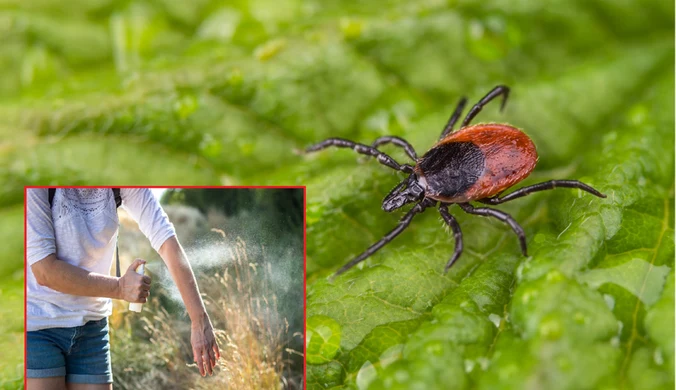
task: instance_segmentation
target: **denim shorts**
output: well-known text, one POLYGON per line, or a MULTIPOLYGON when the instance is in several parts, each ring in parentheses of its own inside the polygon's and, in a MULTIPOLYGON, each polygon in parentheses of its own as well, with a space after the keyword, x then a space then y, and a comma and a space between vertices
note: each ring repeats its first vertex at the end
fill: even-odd
POLYGON ((94 384, 104 384, 113 382, 110 354, 109 333, 107 318, 96 321, 90 321, 81 326, 70 328, 51 328, 27 332, 27 378, 66 377, 66 382, 94 384))

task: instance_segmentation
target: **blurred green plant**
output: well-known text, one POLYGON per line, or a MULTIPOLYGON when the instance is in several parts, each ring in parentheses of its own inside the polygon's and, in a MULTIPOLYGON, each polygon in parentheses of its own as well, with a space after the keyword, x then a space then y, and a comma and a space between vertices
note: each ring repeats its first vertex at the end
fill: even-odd
MULTIPOLYGON (((325 333, 309 342, 308 389, 339 387, 442 388, 598 388, 653 389, 673 388, 674 182, 674 4, 668 1, 520 1, 490 0, 354 2, 243 0, 227 3, 205 0, 191 2, 79 0, 67 4, 46 0, 7 1, 0 13, 0 133, 3 139, 0 199, 4 245, 3 281, 20 280, 21 194, 25 184, 307 184, 308 330, 325 333), (523 222, 533 257, 520 259, 515 239, 504 225, 458 214, 465 236, 465 254, 446 277, 440 273, 454 245, 432 212, 417 219, 408 231, 366 263, 330 284, 325 277, 390 229, 401 215, 381 213, 379 202, 401 177, 343 150, 305 158, 292 152, 330 135, 368 142, 385 133, 407 137, 420 152, 432 145, 460 95, 476 100, 497 83, 510 84, 513 92, 504 116, 492 105, 476 120, 506 122, 525 129, 541 152, 538 169, 524 184, 555 178, 585 179, 610 195, 602 201, 566 189, 534 195, 501 207, 523 222)), ((2 361, 1 377, 14 378, 20 347, 3 339, 0 351, 17 351, 2 361)), ((20 316, 0 324, 0 333, 17 335, 20 316)), ((19 312, 20 300, 9 298, 2 305, 19 312)), ((2 295, 20 296, 18 285, 4 289, 2 295)))

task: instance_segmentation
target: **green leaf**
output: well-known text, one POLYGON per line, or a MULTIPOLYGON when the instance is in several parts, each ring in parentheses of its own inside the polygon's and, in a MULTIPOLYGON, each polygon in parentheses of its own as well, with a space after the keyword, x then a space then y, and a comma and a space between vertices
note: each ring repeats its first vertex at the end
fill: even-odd
POLYGON ((329 317, 323 316, 313 316, 307 320, 306 326, 307 348, 306 354, 307 360, 313 364, 327 363, 334 357, 340 348, 341 330, 337 322, 329 317))
MULTIPOLYGON (((434 388, 663 389, 674 387, 674 90, 674 3, 666 1, 620 2, 607 0, 554 2, 489 0, 358 2, 289 1, 282 5, 272 1, 116 2, 108 0, 47 1, 6 1, 0 8, 0 127, 3 188, 0 193, 4 258, 0 278, 4 314, 0 380, 14 385, 21 360, 22 198, 24 185, 203 185, 240 184, 307 185, 307 388, 434 388), (461 95, 474 102, 499 83, 513 88, 504 113, 494 104, 487 105, 475 122, 505 122, 523 129, 536 143, 540 157, 536 171, 519 186, 552 179, 581 179, 605 192, 607 200, 567 188, 539 193, 497 207, 513 215, 526 231, 531 257, 521 258, 514 233, 504 224, 451 209, 463 229, 465 252, 446 276, 441 272, 453 250, 453 239, 432 208, 416 218, 402 235, 356 268, 331 281, 327 277, 394 227, 403 213, 383 213, 380 200, 404 177, 349 151, 329 150, 306 157, 295 152, 326 137, 337 136, 367 143, 384 134, 405 137, 421 154, 433 145, 461 95)), ((407 159, 401 151, 388 145, 382 149, 402 162, 407 159)))

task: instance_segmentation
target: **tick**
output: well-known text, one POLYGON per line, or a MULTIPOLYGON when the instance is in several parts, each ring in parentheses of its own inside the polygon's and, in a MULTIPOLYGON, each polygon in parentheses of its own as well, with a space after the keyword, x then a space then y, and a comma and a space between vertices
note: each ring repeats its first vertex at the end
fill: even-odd
POLYGON ((456 219, 448 211, 449 206, 456 204, 466 213, 495 218, 509 225, 518 238, 523 255, 527 257, 527 245, 523 228, 507 213, 490 207, 475 207, 468 202, 498 205, 540 191, 553 189, 558 187, 577 188, 601 198, 607 197, 588 185, 576 180, 552 180, 521 188, 501 198, 501 193, 526 178, 535 167, 538 157, 534 143, 526 134, 511 125, 490 123, 471 125, 469 124, 487 103, 502 95, 501 111, 503 110, 510 91, 508 87, 501 85, 493 89, 470 109, 457 131, 452 131, 467 103, 467 98, 462 97, 443 130, 438 142, 420 158, 412 146, 404 139, 394 136, 385 136, 378 138, 370 145, 363 144, 340 138, 330 138, 307 148, 306 152, 314 152, 330 147, 349 148, 359 153, 376 158, 379 163, 409 175, 383 199, 382 209, 389 213, 410 203, 415 204, 404 216, 395 228, 366 250, 339 269, 334 276, 340 275, 376 252, 390 242, 409 226, 414 216, 431 207, 438 207, 441 217, 454 233, 455 249, 444 270, 445 274, 461 255, 463 250, 463 238, 461 229, 456 219), (392 144, 402 148, 415 165, 401 164, 377 148, 386 144, 392 144))

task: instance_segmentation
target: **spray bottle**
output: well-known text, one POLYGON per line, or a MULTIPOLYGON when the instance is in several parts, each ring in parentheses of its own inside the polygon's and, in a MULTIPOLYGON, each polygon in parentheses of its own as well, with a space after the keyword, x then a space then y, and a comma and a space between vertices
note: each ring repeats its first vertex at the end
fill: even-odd
MULTIPOLYGON (((132 311, 139 313, 142 311, 143 304, 141 303, 130 303, 129 306, 129 310, 132 311)), ((141 275, 144 275, 144 265, 146 264, 142 264, 137 267, 136 272, 141 275)))

